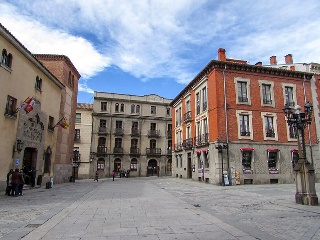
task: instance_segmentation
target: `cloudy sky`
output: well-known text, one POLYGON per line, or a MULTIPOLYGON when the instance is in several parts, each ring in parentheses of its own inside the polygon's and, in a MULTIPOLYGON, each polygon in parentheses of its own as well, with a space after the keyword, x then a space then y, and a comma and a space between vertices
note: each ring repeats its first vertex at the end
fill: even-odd
POLYGON ((271 0, 265 1, 241 0, 89 0, 0 0, 0 22, 23 44, 33 53, 62 54, 69 57, 82 76, 79 85, 78 102, 93 103, 93 91, 111 92, 137 95, 156 94, 171 99, 175 97, 211 59, 217 59, 217 48, 225 48, 228 58, 242 59, 254 64, 259 61, 268 66, 270 56, 275 55, 279 64, 284 62, 284 55, 291 53, 295 62, 320 62, 320 0, 271 0))

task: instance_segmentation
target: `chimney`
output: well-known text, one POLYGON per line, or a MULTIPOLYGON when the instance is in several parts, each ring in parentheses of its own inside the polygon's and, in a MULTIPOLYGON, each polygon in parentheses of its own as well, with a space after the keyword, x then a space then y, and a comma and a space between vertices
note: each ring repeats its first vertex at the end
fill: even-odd
POLYGON ((277 63, 276 56, 271 56, 270 59, 270 65, 277 65, 277 63))
POLYGON ((293 61, 292 54, 287 54, 285 57, 285 63, 288 64, 293 64, 293 61))
POLYGON ((218 60, 221 61, 226 61, 226 50, 222 48, 219 48, 218 51, 218 60))
POLYGON ((262 62, 258 62, 254 65, 257 66, 262 66, 262 62))

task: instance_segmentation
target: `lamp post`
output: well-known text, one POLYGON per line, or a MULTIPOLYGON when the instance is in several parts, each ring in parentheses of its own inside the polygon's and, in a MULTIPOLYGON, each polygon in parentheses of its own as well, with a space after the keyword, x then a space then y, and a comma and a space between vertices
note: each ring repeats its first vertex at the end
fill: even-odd
POLYGON ((228 148, 228 144, 226 143, 222 143, 224 144, 219 144, 215 146, 215 147, 221 155, 221 185, 225 185, 224 178, 224 168, 223 153, 223 149, 227 149, 228 148))
POLYGON ((311 124, 312 118, 313 105, 309 101, 305 105, 305 112, 301 112, 301 108, 299 105, 295 106, 295 110, 294 113, 290 106, 286 104, 283 109, 285 115, 287 119, 287 123, 289 127, 297 130, 297 137, 298 147, 299 159, 297 163, 294 168, 294 170, 296 173, 296 192, 295 197, 296 203, 300 204, 309 205, 318 205, 318 198, 316 194, 315 185, 315 171, 312 163, 307 160, 306 153, 305 138, 305 134, 304 130, 306 126, 311 124))

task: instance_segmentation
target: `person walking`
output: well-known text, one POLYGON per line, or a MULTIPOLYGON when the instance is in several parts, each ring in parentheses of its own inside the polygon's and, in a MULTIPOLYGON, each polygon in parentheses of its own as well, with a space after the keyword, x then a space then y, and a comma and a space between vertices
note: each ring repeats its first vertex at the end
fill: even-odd
POLYGON ((21 196, 23 195, 23 191, 24 183, 23 171, 21 169, 20 172, 18 187, 18 195, 21 196))
POLYGON ((112 174, 113 180, 114 181, 115 176, 115 172, 113 170, 112 174))
POLYGON ((12 185, 11 183, 12 179, 13 169, 10 169, 10 170, 7 175, 7 179, 6 184, 7 182, 6 191, 6 195, 10 196, 12 191, 12 185))
POLYGON ((95 176, 94 182, 95 181, 97 181, 98 183, 99 173, 100 172, 96 171, 95 176))

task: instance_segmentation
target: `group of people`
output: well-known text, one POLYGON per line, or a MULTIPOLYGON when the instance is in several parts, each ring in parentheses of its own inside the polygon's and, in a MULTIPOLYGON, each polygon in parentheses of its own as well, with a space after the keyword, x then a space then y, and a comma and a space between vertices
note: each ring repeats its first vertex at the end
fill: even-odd
POLYGON ((6 195, 15 197, 24 195, 23 194, 23 190, 24 184, 30 185, 31 188, 35 187, 35 181, 36 171, 33 167, 28 171, 26 167, 22 167, 24 168, 19 170, 17 167, 15 170, 11 169, 10 170, 7 175, 7 179, 6 183, 7 183, 6 191, 6 195))
POLYGON ((23 171, 22 171, 17 168, 15 170, 11 169, 8 173, 7 176, 7 180, 6 195, 14 197, 22 196, 24 194, 22 193, 24 184, 23 171))

